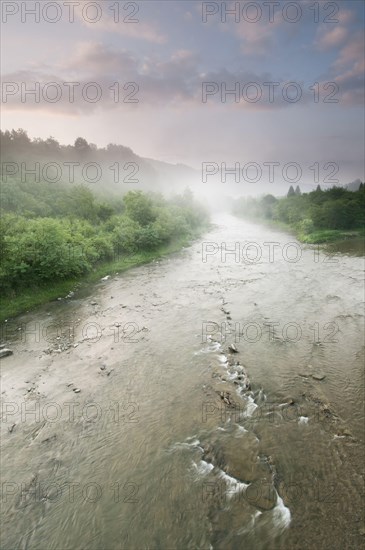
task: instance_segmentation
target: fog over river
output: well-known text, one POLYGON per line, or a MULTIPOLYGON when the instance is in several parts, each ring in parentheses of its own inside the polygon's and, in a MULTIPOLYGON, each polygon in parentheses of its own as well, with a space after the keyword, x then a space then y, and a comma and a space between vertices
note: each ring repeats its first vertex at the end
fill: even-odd
POLYGON ((114 276, 70 297, 47 305, 4 325, 2 341, 15 353, 2 361, 1 398, 3 549, 65 550, 170 549, 328 549, 359 548, 363 543, 364 387, 364 306, 363 257, 345 251, 326 253, 322 248, 300 245, 288 234, 224 215, 216 217, 208 234, 174 255, 114 276))

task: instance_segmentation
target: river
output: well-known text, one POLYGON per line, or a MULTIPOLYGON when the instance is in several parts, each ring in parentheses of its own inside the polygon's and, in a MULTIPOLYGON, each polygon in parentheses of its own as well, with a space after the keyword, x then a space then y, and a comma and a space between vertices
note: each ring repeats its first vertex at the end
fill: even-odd
POLYGON ((337 549, 360 547, 364 541, 363 505, 364 457, 364 264, 362 256, 299 245, 291 235, 220 214, 208 234, 176 254, 110 278, 70 298, 56 301, 3 325, 3 340, 15 353, 2 361, 1 391, 2 405, 2 548, 43 550, 192 549, 337 549))

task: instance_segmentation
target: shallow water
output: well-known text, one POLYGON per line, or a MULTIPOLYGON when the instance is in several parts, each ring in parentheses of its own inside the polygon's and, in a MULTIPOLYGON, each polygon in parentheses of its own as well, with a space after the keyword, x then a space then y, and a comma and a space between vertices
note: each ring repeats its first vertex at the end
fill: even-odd
POLYGON ((364 330, 363 257, 299 245, 292 236, 226 216, 218 217, 211 231, 190 247, 170 257, 116 276, 90 289, 91 295, 55 302, 5 325, 2 335, 15 354, 2 361, 2 501, 3 523, 2 548, 57 549, 141 549, 236 548, 257 549, 298 548, 356 548, 363 542, 362 517, 364 438, 364 330), (228 349, 233 342, 239 353, 228 349))

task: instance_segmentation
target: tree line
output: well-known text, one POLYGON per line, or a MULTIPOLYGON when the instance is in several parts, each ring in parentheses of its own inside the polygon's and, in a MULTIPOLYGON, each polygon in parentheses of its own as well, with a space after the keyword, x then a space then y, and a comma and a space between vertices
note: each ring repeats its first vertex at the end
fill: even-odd
POLYGON ((156 193, 147 194, 141 191, 129 191, 120 199, 101 200, 87 187, 80 185, 73 186, 58 184, 22 182, 15 178, 8 178, 8 182, 1 185, 0 245, 2 260, 0 270, 0 289, 5 296, 16 295, 23 287, 37 286, 78 277, 92 271, 99 263, 111 261, 139 252, 152 251, 174 240, 194 237, 203 226, 208 223, 208 215, 204 208, 196 203, 189 189, 169 200, 156 193))
POLYGON ((285 223, 298 233, 299 238, 305 242, 319 242, 334 238, 341 232, 363 231, 365 222, 365 195, 364 184, 361 183, 358 191, 350 191, 342 187, 333 187, 322 191, 319 185, 316 190, 309 193, 301 193, 299 187, 295 190, 291 187, 286 198, 277 198, 270 194, 259 198, 241 198, 236 201, 233 208, 234 214, 252 219, 265 220, 285 223))

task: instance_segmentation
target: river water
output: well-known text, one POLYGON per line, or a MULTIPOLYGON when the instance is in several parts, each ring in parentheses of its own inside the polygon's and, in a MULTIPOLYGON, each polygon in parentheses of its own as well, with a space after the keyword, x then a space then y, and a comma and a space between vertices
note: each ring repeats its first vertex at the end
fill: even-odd
POLYGON ((364 308, 363 257, 299 245, 291 235, 227 216, 219 216, 205 237, 175 255, 115 276, 71 297, 57 301, 3 325, 3 340, 15 353, 2 361, 2 548, 7 549, 208 549, 323 549, 360 547, 364 540, 363 493, 364 435, 364 308))

